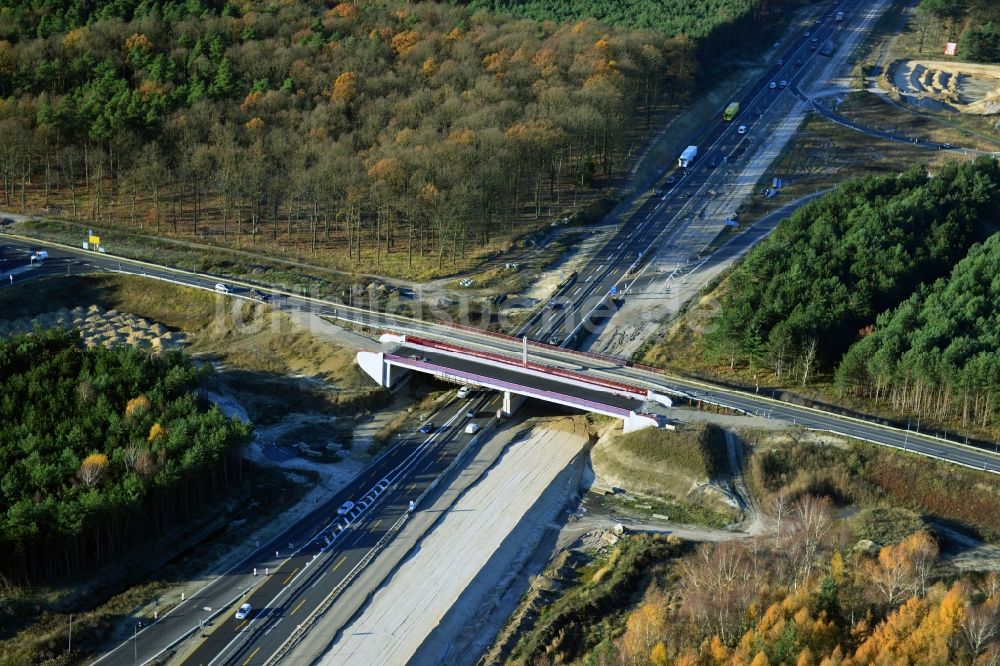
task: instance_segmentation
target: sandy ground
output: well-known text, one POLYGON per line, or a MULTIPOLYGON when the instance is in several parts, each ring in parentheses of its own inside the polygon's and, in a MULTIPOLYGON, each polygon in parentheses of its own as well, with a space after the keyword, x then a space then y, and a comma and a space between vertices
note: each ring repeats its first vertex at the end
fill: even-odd
POLYGON ((542 530, 559 512, 566 500, 565 489, 555 482, 584 448, 587 438, 578 420, 563 419, 534 427, 530 437, 513 443, 487 475, 467 491, 428 536, 423 539, 417 552, 407 559, 323 658, 322 664, 386 664, 423 663, 454 664, 474 662, 476 657, 467 648, 467 641, 479 635, 475 626, 494 618, 490 603, 497 582, 513 575, 512 563, 532 540, 511 536, 521 526, 528 524, 535 530, 542 530))
MULTIPOLYGON (((559 285, 571 272, 576 271, 583 267, 596 252, 606 243, 609 236, 616 229, 605 227, 588 236, 571 250, 567 252, 547 270, 538 274, 529 289, 520 295, 528 299, 539 300, 548 298, 555 292, 559 285)), ((578 229, 570 232, 579 232, 578 229)))
POLYGON ((891 80, 898 92, 908 101, 922 105, 928 102, 936 107, 967 114, 989 115, 1000 113, 1000 65, 987 65, 953 62, 914 60, 901 60, 890 64, 891 80))
POLYGON ((122 313, 115 310, 105 310, 95 304, 86 308, 79 306, 71 310, 64 308, 56 311, 9 321, 0 321, 0 338, 30 332, 37 326, 43 328, 59 327, 80 329, 83 335, 83 342, 88 347, 122 344, 147 347, 153 350, 163 350, 183 345, 185 341, 184 334, 169 329, 165 326, 128 313, 122 313))

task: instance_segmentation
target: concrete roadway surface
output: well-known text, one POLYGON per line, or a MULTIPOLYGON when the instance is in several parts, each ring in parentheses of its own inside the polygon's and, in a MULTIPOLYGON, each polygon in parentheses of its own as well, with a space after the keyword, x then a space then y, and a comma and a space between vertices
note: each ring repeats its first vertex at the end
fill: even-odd
MULTIPOLYGON (((267 578, 245 600, 255 608, 246 620, 240 621, 233 616, 226 617, 182 663, 206 666, 228 664, 263 664, 279 651, 295 629, 326 601, 330 594, 351 580, 355 567, 362 566, 378 543, 408 511, 409 502, 417 499, 468 445, 473 436, 464 432, 465 424, 474 421, 484 426, 499 400, 496 395, 479 392, 471 400, 455 401, 437 417, 447 420, 437 426, 427 439, 416 446, 388 478, 390 483, 382 494, 347 527, 338 533, 336 528, 326 528, 323 535, 311 542, 267 578), (477 412, 474 420, 466 417, 469 410, 477 412)), ((347 520, 333 516, 333 523, 343 525, 347 520)))
MULTIPOLYGON (((1000 459, 996 455, 996 443, 971 447, 871 422, 778 401, 767 397, 694 380, 659 374, 635 368, 625 360, 606 357, 593 357, 570 350, 533 345, 529 348, 533 360, 618 381, 635 382, 659 392, 698 398, 753 414, 766 414, 808 427, 845 434, 877 443, 933 455, 950 461, 1000 473, 1000 459)), ((399 332, 416 334, 445 342, 456 342, 486 351, 507 353, 516 358, 521 355, 521 342, 512 338, 499 337, 473 329, 457 329, 432 322, 421 322, 385 313, 378 313, 293 295, 275 294, 271 302, 278 309, 298 309, 347 322, 399 332)), ((54 259, 61 260, 74 265, 74 272, 102 270, 152 276, 199 288, 211 290, 219 278, 156 267, 137 262, 0 235, 0 247, 24 250, 40 247, 48 248, 50 259, 44 269, 60 272, 54 259)), ((234 286, 234 295, 246 297, 250 287, 234 286)))
POLYGON ((644 404, 644 400, 613 393, 609 390, 604 390, 577 385, 554 378, 540 377, 534 374, 525 372, 515 364, 507 365, 500 365, 482 360, 475 357, 461 357, 443 353, 435 354, 427 349, 402 345, 392 354, 405 357, 419 357, 421 361, 451 370, 455 370, 563 395, 628 411, 639 411, 644 404), (425 354, 434 354, 429 357, 425 354))
POLYGON ((648 265, 640 271, 637 277, 629 283, 626 295, 647 293, 654 294, 662 294, 674 287, 677 308, 702 289, 709 280, 768 236, 782 220, 790 216, 794 211, 815 199, 833 190, 827 189, 810 194, 791 202, 759 219, 732 236, 699 263, 689 268, 678 269, 668 274, 657 273, 648 265), (695 279, 696 274, 702 279, 695 279))
POLYGON ((719 179, 715 169, 745 152, 753 140, 754 124, 776 101, 785 90, 779 85, 782 80, 793 86, 802 75, 803 65, 818 52, 813 49, 830 37, 840 25, 833 18, 836 11, 850 12, 865 4, 867 0, 847 0, 834 7, 817 23, 811 26, 782 53, 774 56, 774 65, 760 77, 740 101, 741 112, 732 122, 724 121, 720 116, 691 142, 699 148, 698 156, 688 169, 676 169, 670 176, 675 179, 665 192, 657 189, 588 262, 516 333, 538 341, 569 347, 578 345, 585 336, 579 334, 591 319, 607 319, 617 310, 616 306, 606 302, 621 293, 630 274, 644 262, 650 260, 657 249, 670 245, 686 226, 696 222, 688 213, 693 202, 704 196, 719 179), (747 135, 737 134, 739 125, 748 125, 747 135))
POLYGON ((298 622, 305 618, 352 569, 407 510, 410 501, 418 498, 423 491, 472 439, 463 431, 468 422, 487 423, 500 398, 480 392, 468 400, 452 400, 438 412, 439 428, 427 435, 410 436, 374 460, 349 486, 162 617, 93 662, 108 665, 142 664, 157 659, 205 623, 210 632, 184 662, 193 664, 262 663, 277 648, 298 622), (253 605, 253 613, 244 621, 234 620, 235 609, 245 601, 253 605), (355 507, 344 516, 337 513, 344 501, 355 501, 355 507), (470 409, 478 413, 472 420, 465 415, 470 409), (213 628, 211 619, 220 614, 222 618, 213 628), (363 505, 365 498, 375 498, 363 505))

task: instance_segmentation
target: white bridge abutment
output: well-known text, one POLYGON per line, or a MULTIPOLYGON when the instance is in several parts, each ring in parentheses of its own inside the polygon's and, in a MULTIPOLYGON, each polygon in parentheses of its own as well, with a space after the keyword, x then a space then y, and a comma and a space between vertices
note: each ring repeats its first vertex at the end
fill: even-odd
POLYGON ((385 362, 384 353, 380 352, 358 351, 357 356, 357 363, 361 369, 381 386, 390 388, 408 374, 409 370, 389 364, 385 362))

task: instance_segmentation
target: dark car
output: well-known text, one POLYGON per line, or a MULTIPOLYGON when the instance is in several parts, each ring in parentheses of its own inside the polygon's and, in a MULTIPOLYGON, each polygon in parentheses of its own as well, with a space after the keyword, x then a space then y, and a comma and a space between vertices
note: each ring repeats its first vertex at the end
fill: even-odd
POLYGON ((428 422, 420 427, 419 431, 424 434, 428 434, 433 431, 435 426, 433 422, 428 422))
POLYGON ((666 184, 670 185, 675 183, 676 181, 676 177, 672 175, 668 176, 666 180, 666 184))

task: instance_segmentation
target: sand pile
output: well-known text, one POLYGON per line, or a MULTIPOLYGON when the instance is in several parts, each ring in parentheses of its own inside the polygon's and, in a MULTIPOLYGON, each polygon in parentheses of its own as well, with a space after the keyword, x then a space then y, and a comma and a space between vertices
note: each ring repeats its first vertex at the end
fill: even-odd
POLYGON ((898 93, 908 100, 920 105, 946 109, 963 113, 982 115, 1000 114, 1000 66, 941 61, 899 60, 890 65, 889 78, 898 93))
POLYGON ((81 329, 83 342, 87 347, 110 346, 117 344, 148 347, 157 351, 178 347, 184 344, 185 336, 181 333, 171 331, 161 324, 154 323, 134 315, 113 310, 104 310, 95 304, 86 308, 78 307, 71 310, 64 308, 51 312, 9 321, 0 321, 0 339, 31 331, 37 326, 43 328, 57 327, 81 329))

